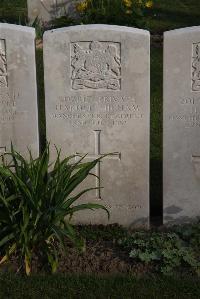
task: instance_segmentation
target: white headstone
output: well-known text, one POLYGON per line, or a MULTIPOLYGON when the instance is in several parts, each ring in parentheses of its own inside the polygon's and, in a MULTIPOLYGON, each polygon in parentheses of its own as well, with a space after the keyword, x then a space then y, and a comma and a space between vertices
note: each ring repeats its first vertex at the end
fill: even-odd
POLYGON ((75 6, 78 0, 28 0, 27 4, 28 8, 28 16, 30 21, 32 22, 37 18, 43 22, 48 22, 56 18, 58 18, 64 15, 68 14, 73 16, 75 12, 75 6))
POLYGON ((187 222, 193 220, 195 217, 200 215, 200 27, 192 27, 166 32, 164 36, 164 223, 170 224, 187 222))
POLYGON ((28 153, 27 148, 31 149, 34 156, 38 156, 39 150, 38 123, 37 96, 36 77, 35 52, 35 30, 31 28, 7 24, 0 24, 0 152, 2 153, 10 150, 11 140, 16 150, 17 150, 22 154, 28 153))
MULTIPOLYGON (((87 154, 85 161, 93 159, 104 153, 113 153, 96 166, 95 173, 100 177, 100 181, 94 177, 89 177, 87 186, 103 187, 104 188, 93 192, 82 198, 83 201, 92 201, 106 205, 111 213, 110 223, 118 223, 123 225, 148 226, 149 218, 149 89, 149 47, 149 32, 142 30, 118 26, 100 25, 85 25, 65 28, 46 32, 44 36, 44 56, 46 103, 47 139, 53 144, 62 149, 64 155, 68 155, 78 153, 82 155, 87 154)), ((105 214, 99 210, 95 212, 81 212, 75 222, 86 223, 108 224, 105 214)))

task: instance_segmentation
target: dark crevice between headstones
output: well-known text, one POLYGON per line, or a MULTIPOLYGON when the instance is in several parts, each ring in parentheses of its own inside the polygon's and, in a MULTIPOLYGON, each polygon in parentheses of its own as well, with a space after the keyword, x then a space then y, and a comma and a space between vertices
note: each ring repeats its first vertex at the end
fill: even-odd
POLYGON ((163 41, 163 36, 161 35, 160 37, 155 39, 151 35, 151 78, 150 76, 151 84, 151 122, 150 129, 151 127, 150 142, 150 223, 152 227, 162 225, 163 221, 163 162, 162 164, 163 156, 163 95, 163 49, 162 45, 163 41))
POLYGON ((37 77, 38 97, 38 106, 39 126, 40 146, 40 153, 43 152, 46 146, 46 130, 45 111, 45 103, 44 84, 44 75, 43 56, 43 49, 41 48, 37 48, 36 51, 36 61, 37 77))

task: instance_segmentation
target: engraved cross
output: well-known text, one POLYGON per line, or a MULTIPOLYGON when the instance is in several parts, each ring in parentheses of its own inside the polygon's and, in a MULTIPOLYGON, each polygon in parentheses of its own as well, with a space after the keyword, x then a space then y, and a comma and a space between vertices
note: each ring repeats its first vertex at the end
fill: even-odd
MULTIPOLYGON (((100 158, 103 154, 101 153, 100 140, 101 130, 94 130, 95 144, 95 152, 96 153, 87 155, 84 159, 94 160, 100 158)), ((96 189, 97 187, 96 194, 96 199, 98 200, 102 200, 101 193, 101 161, 99 161, 96 166, 95 168, 96 182, 96 189)), ((104 157, 104 159, 113 160, 121 160, 121 153, 117 152, 116 152, 104 157)), ((82 156, 86 154, 80 153, 76 153, 77 154, 75 155, 82 156)), ((77 156, 76 159, 78 158, 77 156)))
POLYGON ((198 179, 200 179, 200 167, 199 169, 200 161, 200 156, 198 155, 192 155, 191 160, 192 164, 193 163, 195 171, 195 174, 198 179))
POLYGON ((200 163, 200 156, 193 155, 192 158, 192 162, 200 163))

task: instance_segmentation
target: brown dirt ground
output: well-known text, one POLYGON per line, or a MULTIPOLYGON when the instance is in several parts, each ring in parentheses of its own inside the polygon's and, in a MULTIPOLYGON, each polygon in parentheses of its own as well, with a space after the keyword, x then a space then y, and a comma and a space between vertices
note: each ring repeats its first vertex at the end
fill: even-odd
MULTIPOLYGON (((59 256, 59 265, 57 271, 59 273, 98 273, 102 274, 111 273, 113 274, 118 273, 131 273, 137 275, 143 275, 149 273, 151 267, 143 265, 140 263, 136 263, 130 258, 129 258, 127 253, 123 251, 115 244, 111 241, 99 240, 101 241, 87 241, 84 252, 81 252, 76 249, 68 244, 67 245, 67 249, 65 253, 60 251, 59 256)), ((17 256, 13 256, 10 261, 1 266, 0 271, 5 272, 24 273, 24 266, 20 265, 20 263, 17 256)), ((38 257, 33 258, 32 267, 32 273, 44 273, 49 271, 48 267, 43 264, 38 262, 38 257)))

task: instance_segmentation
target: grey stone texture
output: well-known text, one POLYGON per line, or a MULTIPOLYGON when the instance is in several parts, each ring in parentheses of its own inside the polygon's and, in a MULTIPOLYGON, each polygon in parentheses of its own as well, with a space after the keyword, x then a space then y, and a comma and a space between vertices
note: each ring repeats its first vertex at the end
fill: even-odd
POLYGON ((81 187, 103 187, 102 189, 90 192, 87 196, 83 196, 80 202, 94 202, 103 204, 111 211, 111 218, 109 222, 104 212, 100 211, 90 212, 82 212, 73 220, 77 223, 87 224, 91 223, 96 224, 118 223, 125 226, 148 227, 149 221, 149 157, 150 81, 149 65, 150 49, 150 37, 147 31, 125 27, 104 25, 83 25, 47 31, 44 36, 44 59, 46 103, 47 138, 51 142, 53 159, 55 159, 55 151, 53 144, 62 149, 63 156, 72 154, 87 155, 85 161, 92 160, 104 153, 114 153, 108 156, 94 169, 94 173, 100 177, 100 181, 91 175, 81 187))
POLYGON ((192 27, 166 32, 164 35, 164 223, 169 224, 189 222, 195 219, 195 217, 200 215, 200 27, 192 27))
POLYGON ((28 154, 27 147, 31 150, 34 156, 38 156, 39 150, 38 117, 37 100, 36 72, 35 57, 35 30, 28 27, 6 24, 0 24, 0 154, 10 150, 11 140, 16 150, 17 150, 22 154, 28 154))
POLYGON ((64 15, 69 14, 70 16, 74 16, 75 14, 75 7, 76 3, 80 0, 29 0, 27 1, 28 11, 28 16, 30 21, 32 22, 38 17, 39 20, 43 22, 48 22, 56 18, 58 18, 64 15))

